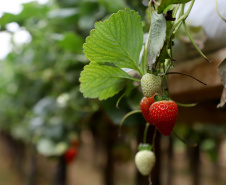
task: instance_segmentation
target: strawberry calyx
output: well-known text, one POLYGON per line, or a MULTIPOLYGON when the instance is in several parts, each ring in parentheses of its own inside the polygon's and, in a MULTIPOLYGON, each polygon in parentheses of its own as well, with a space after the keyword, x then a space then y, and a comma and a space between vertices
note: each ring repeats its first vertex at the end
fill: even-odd
POLYGON ((148 70, 149 75, 150 74, 153 74, 157 76, 159 75, 159 71, 155 69, 151 69, 153 70, 148 70))
POLYGON ((152 150, 152 146, 150 144, 144 143, 140 143, 138 146, 138 151, 141 151, 146 150, 151 151, 152 150))
POLYGON ((154 97, 154 99, 156 102, 159 101, 166 100, 170 100, 169 96, 165 95, 161 96, 163 95, 156 94, 154 97))

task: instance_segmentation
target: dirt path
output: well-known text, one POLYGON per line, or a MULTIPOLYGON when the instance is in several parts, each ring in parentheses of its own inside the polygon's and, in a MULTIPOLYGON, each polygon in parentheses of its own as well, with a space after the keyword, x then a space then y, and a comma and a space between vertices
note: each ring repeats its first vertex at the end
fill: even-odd
MULTIPOLYGON (((79 152, 79 154, 76 160, 68 166, 68 185, 103 185, 104 183, 103 175, 105 163, 105 158, 104 151, 99 150, 95 152, 93 146, 92 137, 88 140, 84 140, 79 152), (98 155, 93 155, 96 153, 98 155)), ((205 153, 201 153, 200 174, 200 185, 226 185, 226 159, 225 155, 226 147, 225 143, 225 151, 221 151, 220 161, 219 166, 214 165, 210 160, 209 156, 205 153)), ((26 185, 26 175, 19 175, 19 172, 14 167, 13 161, 10 157, 6 144, 0 137, 0 185, 26 185)), ((174 157, 172 160, 173 165, 172 168, 172 185, 192 185, 192 179, 190 166, 184 149, 179 149, 177 148, 174 152, 174 157)), ((133 161, 130 161, 126 163, 115 164, 115 172, 114 177, 116 185, 135 185, 135 172, 136 172, 133 161)), ((38 177, 37 181, 37 185, 51 185, 54 172, 56 166, 54 161, 47 159, 43 157, 39 156, 38 161, 39 170, 37 175, 38 177)), ((166 185, 168 184, 166 160, 166 152, 162 151, 164 152, 163 159, 162 184, 166 185)))
POLYGON ((0 140, 0 185, 24 185, 25 183, 24 179, 21 177, 19 175, 16 171, 17 170, 13 169, 13 164, 9 161, 12 161, 9 156, 9 154, 7 150, 6 149, 5 142, 4 144, 2 140, 0 140))

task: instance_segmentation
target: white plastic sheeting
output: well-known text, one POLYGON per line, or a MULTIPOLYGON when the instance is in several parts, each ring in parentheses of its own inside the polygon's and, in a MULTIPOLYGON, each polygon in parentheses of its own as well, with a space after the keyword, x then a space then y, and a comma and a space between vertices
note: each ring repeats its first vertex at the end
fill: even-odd
MULTIPOLYGON (((202 26, 204 30, 207 37, 204 47, 202 51, 206 54, 214 51, 221 48, 226 47, 226 23, 221 19, 217 13, 215 0, 196 0, 190 13, 189 17, 187 18, 186 22, 194 26, 202 26)), ((174 58, 177 60, 183 60, 194 57, 198 55, 198 53, 194 50, 191 51, 189 47, 184 43, 177 40, 175 41, 174 54, 174 58)), ((218 7, 220 12, 222 16, 226 18, 226 0, 218 0, 218 7)))

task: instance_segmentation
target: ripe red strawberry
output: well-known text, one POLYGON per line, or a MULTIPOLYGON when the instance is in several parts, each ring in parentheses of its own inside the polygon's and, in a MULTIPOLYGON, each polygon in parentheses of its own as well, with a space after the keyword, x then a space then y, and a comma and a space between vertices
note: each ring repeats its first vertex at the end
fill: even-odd
POLYGON ((150 118, 152 122, 156 127, 159 131, 161 133, 166 136, 169 135, 172 131, 176 121, 178 113, 178 109, 177 104, 173 101, 168 101, 164 100, 162 101, 158 101, 152 104, 149 110, 150 118))
POLYGON ((149 97, 145 97, 141 100, 140 104, 140 108, 142 112, 142 114, 145 119, 148 123, 152 125, 153 124, 150 118, 149 111, 150 106, 155 102, 154 97, 157 93, 156 92, 153 96, 148 98, 149 97))
POLYGON ((64 155, 65 159, 67 164, 71 163, 73 160, 77 155, 77 149, 73 148, 69 148, 69 150, 68 148, 64 155))

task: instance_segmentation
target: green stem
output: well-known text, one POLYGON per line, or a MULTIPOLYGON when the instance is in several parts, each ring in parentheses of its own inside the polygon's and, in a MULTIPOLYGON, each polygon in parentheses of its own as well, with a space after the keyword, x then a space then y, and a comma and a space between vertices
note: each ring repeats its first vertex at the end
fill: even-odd
POLYGON ((178 31, 182 24, 182 22, 180 22, 178 26, 177 26, 173 32, 174 35, 177 31, 178 31))
POLYGON ((226 20, 221 14, 219 11, 218 6, 218 0, 215 0, 216 4, 216 10, 220 18, 225 22, 226 22, 226 20))
POLYGON ((176 17, 177 12, 179 9, 180 5, 176 5, 176 6, 173 12, 173 17, 176 17))
MULTIPOLYGON (((177 25, 177 27, 175 27, 174 31, 173 29, 173 34, 175 34, 179 29, 182 24, 182 21, 178 23, 180 24, 177 25)), ((180 5, 180 11, 178 16, 180 20, 180 17, 182 17, 184 13, 184 11, 182 11, 183 7, 182 9, 182 5, 180 5)))
POLYGON ((156 128, 155 128, 153 136, 152 143, 153 150, 155 153, 155 141, 157 130, 156 128))
POLYGON ((166 71, 165 76, 167 74, 169 70, 173 65, 173 61, 169 61, 168 63, 169 63, 166 69, 166 71))
MULTIPOLYGON (((178 20, 173 26, 171 29, 169 34, 167 38, 167 41, 169 41, 170 37, 171 39, 172 34, 175 29, 181 22, 187 18, 191 10, 195 0, 192 0, 190 5, 186 13, 183 14, 183 16, 181 16, 178 20)), ((182 8, 182 10, 184 6, 185 6, 183 3, 182 8)))
POLYGON ((159 3, 154 0, 152 0, 155 4, 159 6, 161 4, 159 3))
POLYGON ((193 107, 197 105, 197 103, 188 104, 184 104, 173 101, 179 106, 182 107, 193 107))
POLYGON ((131 115, 137 113, 141 113, 141 110, 135 110, 133 111, 132 111, 126 114, 123 118, 120 123, 120 127, 121 127, 125 120, 127 118, 131 115))
MULTIPOLYGON (((137 65, 137 70, 142 77, 144 74, 144 73, 137 65)), ((137 81, 137 79, 133 79, 136 81, 137 81)), ((139 80, 139 79, 138 78, 138 80, 139 80)))
POLYGON ((124 92, 119 98, 117 101, 116 106, 116 108, 120 109, 119 108, 119 104, 121 100, 126 94, 126 92, 124 92))
MULTIPOLYGON (((211 62, 202 52, 198 47, 192 38, 189 31, 187 26, 185 22, 185 20, 183 20, 182 23, 187 34, 187 35, 192 43, 196 49, 200 54, 201 56, 205 58, 208 62, 211 62)), ((184 6, 182 6, 182 11, 184 11, 184 6)))
POLYGON ((147 72, 148 66, 147 53, 148 39, 147 37, 146 43, 144 47, 144 49, 141 63, 140 67, 142 71, 143 75, 144 74, 147 72))
POLYGON ((149 126, 149 123, 146 123, 145 129, 144 132, 143 142, 145 145, 147 138, 147 134, 149 126))
POLYGON ((176 137, 186 145, 189 147, 196 147, 197 145, 197 143, 189 143, 183 139, 174 131, 173 132, 174 136, 176 137))
POLYGON ((120 123, 119 132, 119 137, 121 134, 121 128, 124 122, 127 118, 133 114, 138 113, 142 113, 141 110, 135 110, 133 111, 132 111, 126 114, 122 119, 120 123))
MULTIPOLYGON (((123 93, 119 98, 116 103, 116 108, 120 109, 119 108, 119 104, 122 98, 127 95, 128 92, 127 91, 123 93)), ((141 85, 136 85, 138 86, 134 86, 131 90, 135 90, 134 89, 139 87, 141 85)))
MULTIPOLYGON (((181 23, 181 22, 185 20, 188 16, 192 8, 195 1, 196 0, 192 0, 190 5, 186 13, 183 14, 183 16, 181 16, 178 20, 173 26, 170 31, 170 32, 166 40, 167 41, 167 45, 166 49, 169 56, 170 56, 170 53, 168 51, 169 44, 171 37, 174 32, 175 29, 177 28, 177 30, 180 29, 176 27, 178 27, 181 23)), ((184 8, 185 4, 183 4, 182 6, 182 10, 184 8)))

